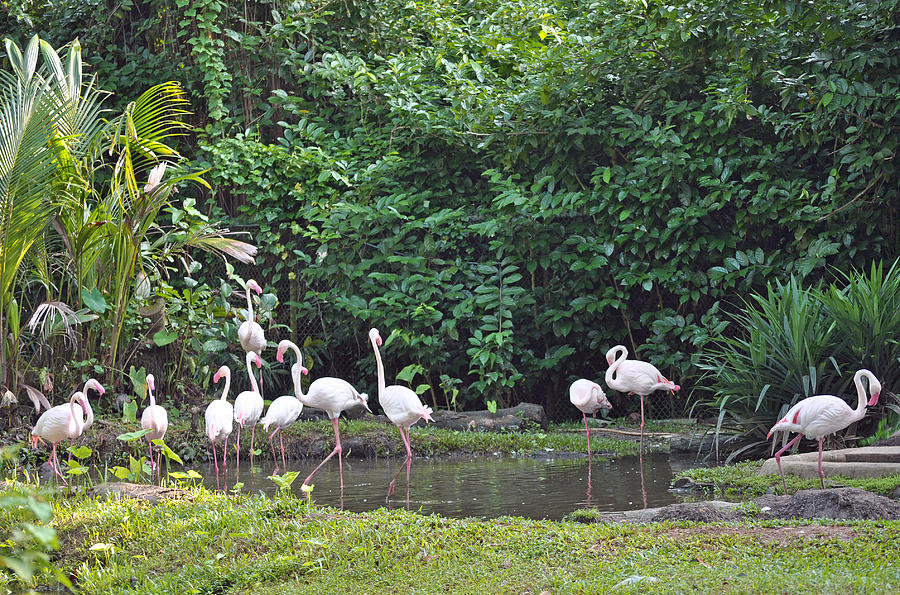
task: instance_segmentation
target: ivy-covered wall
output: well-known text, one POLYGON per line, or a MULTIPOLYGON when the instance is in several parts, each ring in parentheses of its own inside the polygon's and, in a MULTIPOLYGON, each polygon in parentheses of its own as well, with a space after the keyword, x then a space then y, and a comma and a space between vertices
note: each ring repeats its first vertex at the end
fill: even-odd
POLYGON ((297 316, 321 321, 322 359, 350 354, 358 386, 374 392, 373 362, 364 334, 370 326, 398 333, 385 352, 390 376, 405 368, 412 385, 429 384, 425 398, 438 406, 535 401, 566 412, 567 384, 578 376, 602 378, 606 349, 621 342, 684 386, 682 404, 697 390, 696 352, 708 337, 729 332, 726 314, 751 292, 790 275, 809 281, 896 256, 900 87, 898 1, 859 2, 613 1, 340 2, 192 1, 109 2, 95 0, 3 9, 7 28, 23 36, 34 30, 62 45, 77 34, 105 88, 133 92, 166 78, 179 78, 192 93, 199 135, 189 141, 216 188, 204 207, 213 215, 260 228, 255 238, 264 254, 258 279, 295 281, 297 316))

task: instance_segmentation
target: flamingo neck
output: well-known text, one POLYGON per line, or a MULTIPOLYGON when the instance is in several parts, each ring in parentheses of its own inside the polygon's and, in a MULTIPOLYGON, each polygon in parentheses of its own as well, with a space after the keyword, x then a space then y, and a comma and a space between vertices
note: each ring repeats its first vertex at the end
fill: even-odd
POLYGON ((246 290, 247 303, 248 313, 247 320, 252 322, 254 319, 254 315, 251 296, 251 290, 249 285, 246 290))
POLYGON ((379 399, 386 389, 385 375, 383 365, 378 346, 375 340, 371 339, 375 355, 377 367, 378 389, 379 399))
POLYGON ((291 373, 294 386, 295 397, 299 400, 302 400, 305 396, 302 390, 302 355, 300 350, 297 345, 292 342, 288 342, 288 347, 294 351, 296 358, 296 363, 291 368, 291 373))
POLYGON ((76 412, 75 406, 79 401, 79 393, 75 393, 70 399, 70 407, 71 415, 69 423, 69 431, 74 434, 80 435, 84 425, 83 413, 76 412))
POLYGON ((155 397, 154 397, 152 389, 148 386, 148 394, 150 402, 150 407, 154 407, 156 404, 155 397))
POLYGON ((258 393, 258 384, 252 370, 252 365, 255 359, 250 351, 248 352, 246 358, 247 369, 250 380, 251 387, 253 392, 258 393))
MULTIPOLYGON (((223 392, 220 399, 227 402, 227 396, 230 389, 230 385, 231 381, 230 376, 230 372, 225 374, 225 382, 223 392)), ((252 379, 252 373, 251 376, 252 379)))
POLYGON ((615 378, 615 374, 620 366, 625 360, 627 358, 628 352, 626 348, 622 346, 619 346, 616 352, 621 354, 615 360, 612 365, 610 365, 605 374, 605 380, 608 385, 615 378))
POLYGON ((84 400, 87 418, 85 423, 89 426, 93 424, 94 418, 94 413, 88 397, 88 392, 91 387, 89 387, 90 380, 86 382, 83 388, 84 400))
POLYGON ((865 371, 859 370, 854 377, 854 383, 856 387, 858 395, 858 404, 854 411, 854 419, 860 419, 865 416, 867 401, 867 396, 866 391, 863 386, 862 379, 864 376, 868 378, 871 386, 872 379, 865 371))

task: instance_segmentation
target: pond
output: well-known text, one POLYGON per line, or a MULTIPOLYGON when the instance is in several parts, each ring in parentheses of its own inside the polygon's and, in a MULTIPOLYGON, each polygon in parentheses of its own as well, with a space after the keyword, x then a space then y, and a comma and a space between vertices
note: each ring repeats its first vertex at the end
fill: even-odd
MULTIPOLYGON (((491 518, 507 515, 558 520, 578 508, 595 507, 602 511, 626 510, 662 506, 676 502, 678 498, 668 490, 673 474, 698 465, 694 458, 678 459, 666 454, 649 454, 643 458, 643 490, 639 458, 635 456, 593 460, 589 466, 587 457, 566 456, 525 458, 492 457, 416 459, 412 461, 408 501, 406 478, 402 459, 345 460, 343 499, 341 494, 337 460, 329 461, 313 479, 315 502, 358 512, 368 511, 382 506, 407 508, 450 517, 468 517, 491 518), (387 499, 389 483, 399 471, 394 494, 387 499)), ((227 471, 219 477, 221 489, 232 489, 238 480, 242 483, 241 491, 274 493, 278 488, 268 477, 274 470, 272 461, 257 463, 251 473, 248 461, 242 461, 239 472, 230 459, 227 471)), ((291 488, 298 497, 303 495, 300 489, 303 480, 320 461, 288 461, 288 470, 300 473, 291 488)), ((204 475, 205 486, 217 489, 215 472, 212 465, 196 469, 204 475)))

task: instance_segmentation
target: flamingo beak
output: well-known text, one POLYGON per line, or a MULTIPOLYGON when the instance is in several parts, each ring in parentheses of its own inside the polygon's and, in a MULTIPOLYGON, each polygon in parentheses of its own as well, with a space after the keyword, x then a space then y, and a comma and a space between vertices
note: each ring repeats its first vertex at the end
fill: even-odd
POLYGON ((276 354, 276 358, 279 363, 283 363, 284 357, 284 353, 283 351, 279 349, 276 354))
POLYGON ((220 380, 221 376, 221 372, 216 372, 216 373, 213 378, 214 382, 215 383, 216 383, 220 380))
POLYGON ((607 358, 608 365, 612 366, 613 362, 611 359, 607 358))
POLYGON ((258 355, 256 359, 256 364, 258 368, 261 368, 262 364, 262 361, 260 357, 258 355))
POLYGON ((770 438, 773 433, 773 432, 771 429, 766 436, 767 440, 770 438))
POLYGON ((97 383, 96 386, 96 388, 100 395, 104 395, 106 391, 106 390, 101 384, 97 383))
POLYGON ((309 373, 308 369, 306 367, 302 366, 301 367, 301 374, 306 375, 310 374, 309 373))
POLYGON ((873 394, 871 398, 867 404, 869 406, 873 406, 877 404, 879 397, 880 394, 881 393, 877 392, 873 394))
POLYGON ((377 336, 376 339, 376 345, 381 346, 382 344, 382 340, 380 336, 377 336))

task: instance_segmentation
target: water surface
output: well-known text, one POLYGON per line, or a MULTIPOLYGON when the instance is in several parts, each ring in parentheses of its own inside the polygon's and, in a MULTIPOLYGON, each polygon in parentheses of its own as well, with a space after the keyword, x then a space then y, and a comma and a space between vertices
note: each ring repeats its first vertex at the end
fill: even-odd
MULTIPOLYGON (((651 454, 643 457, 643 485, 638 456, 594 460, 589 464, 586 457, 569 455, 528 458, 497 457, 414 459, 411 466, 408 500, 405 470, 402 459, 344 460, 344 489, 341 497, 337 460, 333 459, 315 475, 313 498, 318 504, 342 507, 346 510, 361 512, 384 506, 395 508, 403 507, 450 517, 493 518, 506 515, 557 520, 576 509, 590 507, 605 511, 627 510, 666 505, 677 501, 676 496, 668 490, 673 474, 696 465, 693 459, 671 459, 669 454, 651 454), (394 494, 387 499, 389 484, 399 471, 394 494)), ((232 489, 237 481, 243 482, 242 491, 274 493, 278 487, 267 477, 275 471, 272 461, 257 463, 251 471, 248 461, 242 461, 239 474, 231 458, 226 473, 220 476, 220 489, 232 489)), ((318 460, 288 461, 288 470, 300 473, 292 487, 295 494, 302 497, 300 488, 304 479, 318 464, 318 460)), ((213 489, 217 487, 214 467, 197 468, 204 476, 205 485, 213 489)))

